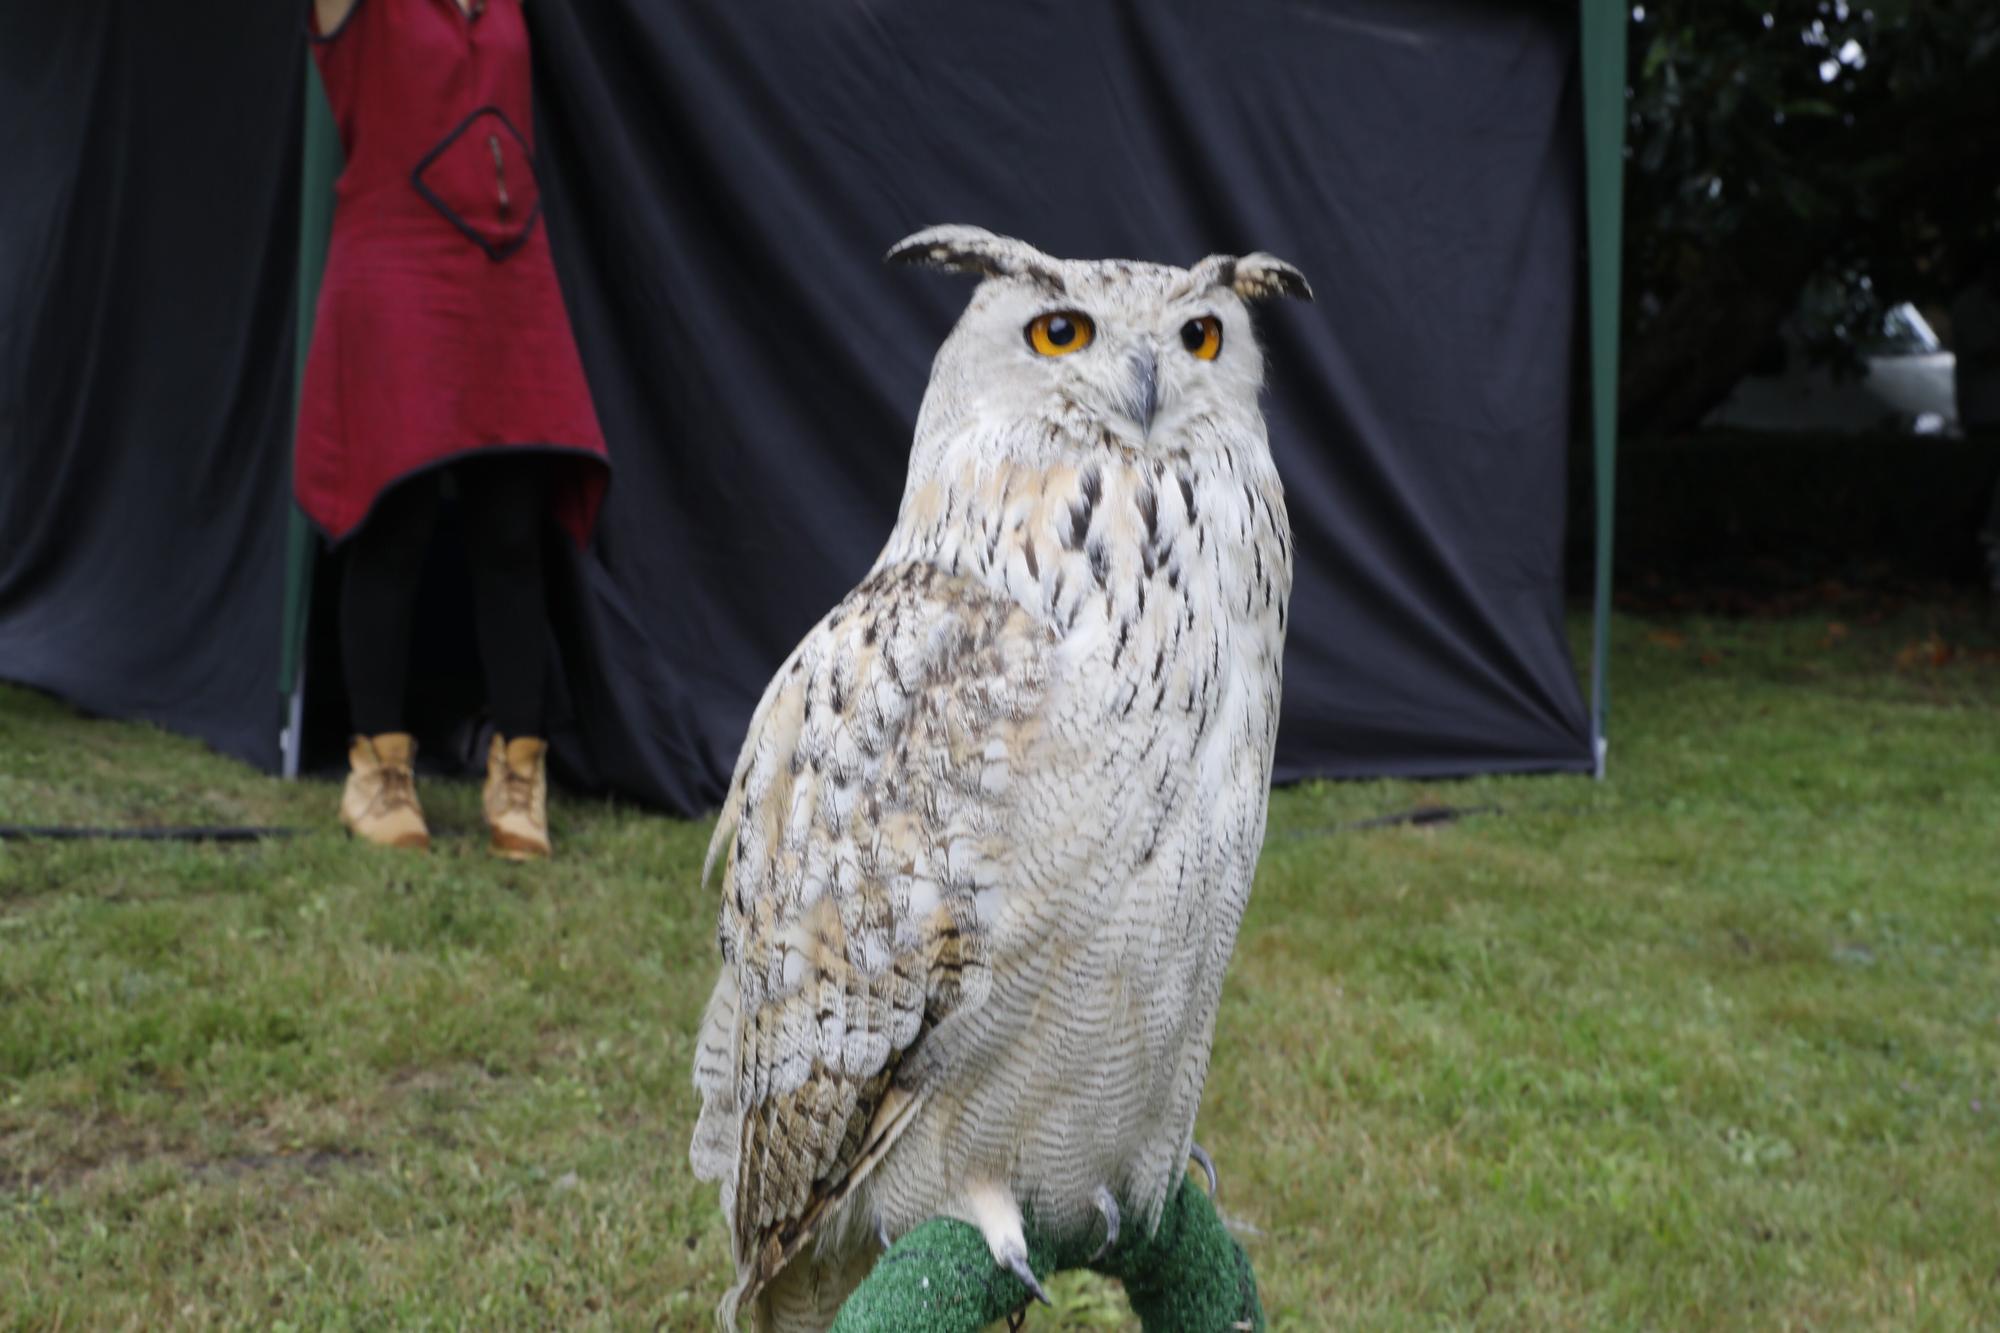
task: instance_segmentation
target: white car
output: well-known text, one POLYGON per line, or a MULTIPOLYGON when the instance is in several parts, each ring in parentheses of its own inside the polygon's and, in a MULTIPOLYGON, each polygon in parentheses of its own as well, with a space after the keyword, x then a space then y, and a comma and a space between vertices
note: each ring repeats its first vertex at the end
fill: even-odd
POLYGON ((1904 303, 1886 313, 1882 335, 1863 352, 1864 374, 1838 377, 1829 367, 1809 365, 1795 342, 1787 340, 1788 367, 1782 374, 1747 376, 1705 420, 1706 425, 1755 430, 1849 432, 1893 430, 1927 434, 1959 434, 1954 386, 1955 359, 1915 307, 1904 303))

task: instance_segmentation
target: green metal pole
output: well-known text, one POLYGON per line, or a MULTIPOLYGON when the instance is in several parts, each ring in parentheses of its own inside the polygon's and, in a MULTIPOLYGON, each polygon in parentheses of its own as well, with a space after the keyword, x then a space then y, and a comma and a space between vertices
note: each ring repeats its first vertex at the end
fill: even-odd
POLYGON ((1580 0, 1580 61, 1585 138, 1593 446, 1595 489, 1595 569, 1591 694, 1591 741, 1595 775, 1604 777, 1607 746, 1609 632, 1610 628, 1617 437, 1617 404, 1627 21, 1624 0, 1580 0))
MULTIPOLYGON (((329 241, 333 210, 333 185, 341 169, 341 146, 319 76, 308 55, 305 95, 294 402, 294 420, 314 325, 316 305, 329 241)), ((306 633, 317 542, 308 522, 294 504, 291 509, 287 539, 279 689, 286 717, 281 746, 284 776, 296 777, 300 758, 306 633)))

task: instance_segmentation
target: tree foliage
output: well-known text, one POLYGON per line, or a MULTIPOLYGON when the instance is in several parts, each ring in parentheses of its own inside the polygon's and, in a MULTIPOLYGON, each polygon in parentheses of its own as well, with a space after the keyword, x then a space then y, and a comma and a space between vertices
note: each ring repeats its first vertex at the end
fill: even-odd
POLYGON ((1627 430, 1678 430, 1695 423, 1758 358, 1809 289, 1835 295, 1812 330, 1823 347, 1850 348, 1890 303, 1943 301, 1991 268, 2000 231, 2000 5, 1983 0, 1651 0, 1632 9, 1627 136, 1625 363, 1620 410, 1627 430))

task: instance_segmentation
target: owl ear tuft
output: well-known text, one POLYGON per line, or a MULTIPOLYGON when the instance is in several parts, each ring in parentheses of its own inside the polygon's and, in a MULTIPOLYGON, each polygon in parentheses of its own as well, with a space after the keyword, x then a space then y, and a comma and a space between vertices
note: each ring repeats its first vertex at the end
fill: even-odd
POLYGON ((1240 257, 1213 255, 1200 261, 1193 270, 1198 287, 1226 286, 1244 300, 1264 300, 1283 296, 1311 301, 1313 296, 1309 283, 1296 267, 1267 253, 1258 252, 1240 257))
POLYGON ((1057 261, 1024 242, 974 226, 953 224, 932 227, 913 234, 892 247, 883 258, 885 263, 933 268, 990 277, 1026 278, 1060 294, 1064 289, 1057 261))

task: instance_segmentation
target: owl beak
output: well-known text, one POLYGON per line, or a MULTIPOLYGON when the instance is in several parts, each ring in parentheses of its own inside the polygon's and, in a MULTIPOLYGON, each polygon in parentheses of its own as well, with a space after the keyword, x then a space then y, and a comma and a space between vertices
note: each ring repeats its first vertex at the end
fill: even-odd
POLYGON ((1148 435, 1157 409, 1157 358, 1153 349, 1145 348, 1133 353, 1131 363, 1131 380, 1125 405, 1128 413, 1139 426, 1142 436, 1148 435))

